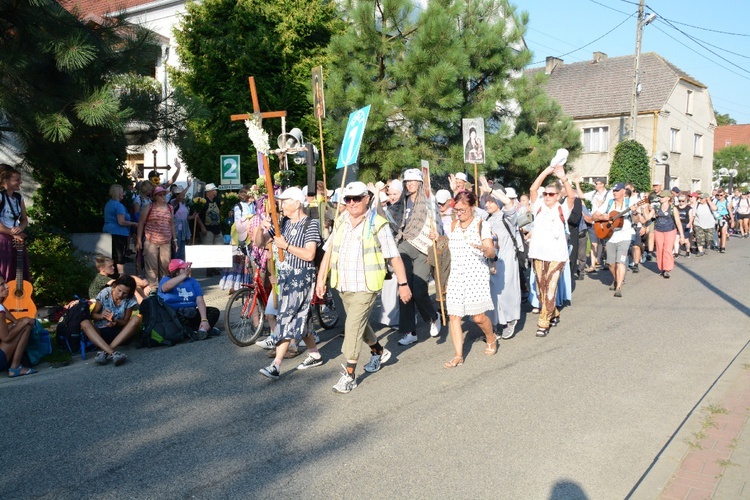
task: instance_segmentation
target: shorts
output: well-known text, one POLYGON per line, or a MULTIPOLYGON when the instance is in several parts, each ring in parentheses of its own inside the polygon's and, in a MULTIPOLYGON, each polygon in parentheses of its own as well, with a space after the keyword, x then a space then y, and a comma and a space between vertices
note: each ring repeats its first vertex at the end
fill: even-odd
POLYGON ((628 253, 630 246, 630 240, 626 240, 617 243, 607 242, 606 247, 607 256, 606 257, 606 264, 611 265, 618 263, 627 265, 628 253))
POLYGON ((739 220, 748 219, 750 218, 750 214, 741 214, 739 213, 736 215, 736 219, 739 220))
POLYGON ((8 369, 9 369, 8 360, 7 362, 7 357, 4 351, 0 349, 0 371, 4 371, 8 369))
POLYGON ((111 344, 117 336, 122 331, 122 327, 116 326, 110 327, 97 328, 98 331, 103 340, 108 344, 111 344))
POLYGON ((115 264, 125 264, 125 256, 128 245, 129 236, 115 235, 111 235, 112 243, 112 258, 115 264))

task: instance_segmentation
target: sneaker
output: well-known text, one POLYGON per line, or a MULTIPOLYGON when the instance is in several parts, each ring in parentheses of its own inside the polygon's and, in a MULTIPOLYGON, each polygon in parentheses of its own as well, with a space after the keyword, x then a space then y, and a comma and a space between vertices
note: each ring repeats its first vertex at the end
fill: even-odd
POLYGON ((356 379, 348 374, 343 364, 344 372, 340 375, 342 375, 338 382, 332 388, 334 392, 342 394, 348 393, 352 390, 357 387, 356 379))
POLYGON ((204 330, 198 330, 193 332, 189 335, 192 341, 201 341, 206 339, 207 338, 208 332, 204 330))
POLYGON ((663 273, 663 277, 666 279, 670 278, 670 274, 669 271, 664 271, 663 273))
POLYGON ((513 338, 516 332, 515 331, 518 321, 519 320, 514 320, 510 322, 509 322, 506 327, 503 331, 501 337, 502 339, 507 340, 513 338))
POLYGON ((408 333, 404 335, 403 335, 401 339, 398 342, 399 345, 405 346, 418 342, 418 337, 413 333, 408 333))
POLYGON ((321 366, 323 362, 322 356, 315 358, 312 354, 308 354, 307 358, 297 366, 296 370, 303 370, 314 367, 321 366))
POLYGON ((440 312, 437 313, 437 318, 433 321, 431 322, 430 329, 430 336, 434 338, 438 336, 442 328, 440 312))
POLYGON ((726 251, 727 250, 723 247, 722 246, 719 250, 720 253, 725 253, 726 251))
POLYGON ((262 375, 273 380, 278 380, 280 376, 280 372, 277 366, 273 363, 267 367, 260 369, 259 372, 262 375))
POLYGON ((638 273, 639 271, 639 264, 635 264, 632 269, 633 274, 634 273, 638 273))
POLYGON ((103 351, 99 351, 96 356, 94 362, 100 365, 105 365, 109 363, 113 356, 103 351))
POLYGON ((275 347, 275 342, 273 341, 272 336, 268 336, 267 338, 263 340, 259 340, 255 342, 255 345, 260 347, 266 350, 274 349, 275 347))
POLYGON ((391 356, 391 352, 386 349, 384 349, 381 355, 373 354, 369 362, 363 367, 366 372, 373 373, 379 371, 381 365, 389 360, 391 356))
POLYGON ((616 288, 616 281, 613 281, 611 285, 609 286, 609 290, 614 291, 616 288))
POLYGON ((208 334, 209 337, 214 336, 219 336, 220 334, 220 330, 216 327, 212 327, 208 334))
POLYGON ((652 256, 650 252, 647 252, 645 256, 646 261, 652 261, 652 256))
POLYGON ((615 291, 614 296, 615 297, 622 297, 622 293, 620 289, 619 289, 615 291))
POLYGON ((118 351, 114 351, 111 356, 112 360, 113 358, 114 366, 119 366, 126 362, 127 358, 128 357, 124 354, 118 351))

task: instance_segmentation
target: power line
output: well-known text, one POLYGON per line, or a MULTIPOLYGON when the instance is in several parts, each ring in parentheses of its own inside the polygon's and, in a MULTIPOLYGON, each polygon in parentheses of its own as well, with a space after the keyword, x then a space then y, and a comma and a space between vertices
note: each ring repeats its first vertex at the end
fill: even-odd
POLYGON ((606 8, 622 14, 628 15, 628 12, 622 11, 618 9, 616 9, 610 6, 595 0, 588 0, 591 1, 591 2, 606 8))
MULTIPOLYGON (((584 45, 566 53, 556 56, 559 58, 563 57, 581 50, 597 42, 611 33, 621 26, 631 18, 637 14, 633 13, 628 15, 625 19, 614 27, 599 37, 584 45)), ((537 62, 531 63, 531 65, 540 64, 546 61, 539 61, 537 62)), ((595 3, 599 3, 594 0, 589 0, 595 3)))
MULTIPOLYGON (((750 34, 738 33, 729 32, 725 31, 702 27, 672 20, 667 20, 672 23, 681 25, 696 29, 727 35, 745 37, 750 37, 750 34)), ((651 10, 653 11, 650 6, 646 6, 651 10)))

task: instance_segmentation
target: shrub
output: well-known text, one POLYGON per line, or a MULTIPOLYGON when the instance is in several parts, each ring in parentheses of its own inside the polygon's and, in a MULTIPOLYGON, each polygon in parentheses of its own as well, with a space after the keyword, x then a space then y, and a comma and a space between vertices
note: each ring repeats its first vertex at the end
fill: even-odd
POLYGON ((627 140, 620 143, 616 146, 614 155, 609 174, 610 185, 613 185, 618 182, 632 182, 638 192, 648 192, 651 188, 651 174, 650 161, 645 147, 635 140, 627 140))
POLYGON ((94 267, 84 258, 76 253, 68 236, 63 233, 51 233, 36 225, 31 225, 27 231, 28 237, 27 244, 35 303, 39 305, 63 304, 73 300, 75 295, 85 298, 88 294, 88 288, 96 273, 94 267))

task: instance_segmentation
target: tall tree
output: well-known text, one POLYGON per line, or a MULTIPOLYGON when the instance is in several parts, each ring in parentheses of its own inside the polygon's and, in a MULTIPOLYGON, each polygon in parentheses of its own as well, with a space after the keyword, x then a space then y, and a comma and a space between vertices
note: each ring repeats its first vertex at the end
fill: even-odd
MULTIPOLYGON (((199 112, 188 120, 186 132, 178 138, 177 143, 192 173, 205 181, 217 182, 219 177, 219 155, 239 153, 245 158, 255 158, 244 123, 229 121, 230 114, 253 112, 247 82, 248 76, 255 76, 261 111, 287 110, 287 130, 299 126, 308 140, 317 137, 317 128, 312 119, 311 69, 325 62, 326 48, 333 33, 340 29, 333 1, 281 0, 273 2, 258 0, 208 0, 187 4, 187 13, 180 28, 174 31, 183 68, 172 75, 182 104, 193 103, 199 112)), ((276 135, 280 133, 280 120, 269 120, 263 123, 274 148, 276 135)), ((251 167, 242 169, 243 182, 255 182, 257 170, 251 167)))
POLYGON ((716 121, 718 126, 727 125, 734 125, 737 123, 735 119, 731 118, 728 113, 726 114, 722 114, 718 112, 715 112, 716 121))
POLYGON ((123 169, 127 144, 152 140, 167 120, 161 109, 161 87, 150 75, 160 52, 151 32, 117 18, 81 20, 51 0, 17 0, 0 2, 0 108, 3 113, 0 134, 12 133, 21 140, 25 149, 24 162, 40 185, 35 195, 33 215, 35 220, 73 231, 101 231, 102 209, 107 199, 108 184, 126 179, 123 169), (129 125, 138 120, 142 135, 128 139, 129 125))
POLYGON ((734 145, 725 147, 719 150, 714 153, 714 163, 713 168, 715 177, 719 179, 724 185, 728 185, 729 178, 725 176, 723 177, 719 176, 719 170, 723 168, 730 169, 735 169, 739 172, 732 183, 736 186, 750 182, 750 146, 744 145, 734 145))
POLYGON ((530 59, 530 51, 520 48, 528 16, 518 14, 506 0, 432 0, 424 10, 418 10, 410 0, 349 0, 345 8, 350 25, 346 33, 331 41, 332 62, 328 83, 327 99, 332 106, 327 125, 335 138, 342 138, 347 114, 354 109, 371 104, 370 116, 359 159, 362 179, 397 175, 400 170, 419 165, 419 159, 428 159, 438 173, 464 170, 462 118, 484 117, 486 131, 486 171, 496 174, 507 169, 526 180, 532 176, 529 171, 538 169, 544 162, 530 162, 528 156, 567 146, 575 152, 579 137, 569 134, 570 122, 559 122, 560 112, 552 102, 544 102, 543 91, 520 75, 530 59), (543 128, 537 127, 538 120, 529 114, 518 117, 518 106, 523 109, 525 101, 533 101, 541 119, 550 125, 543 128))

